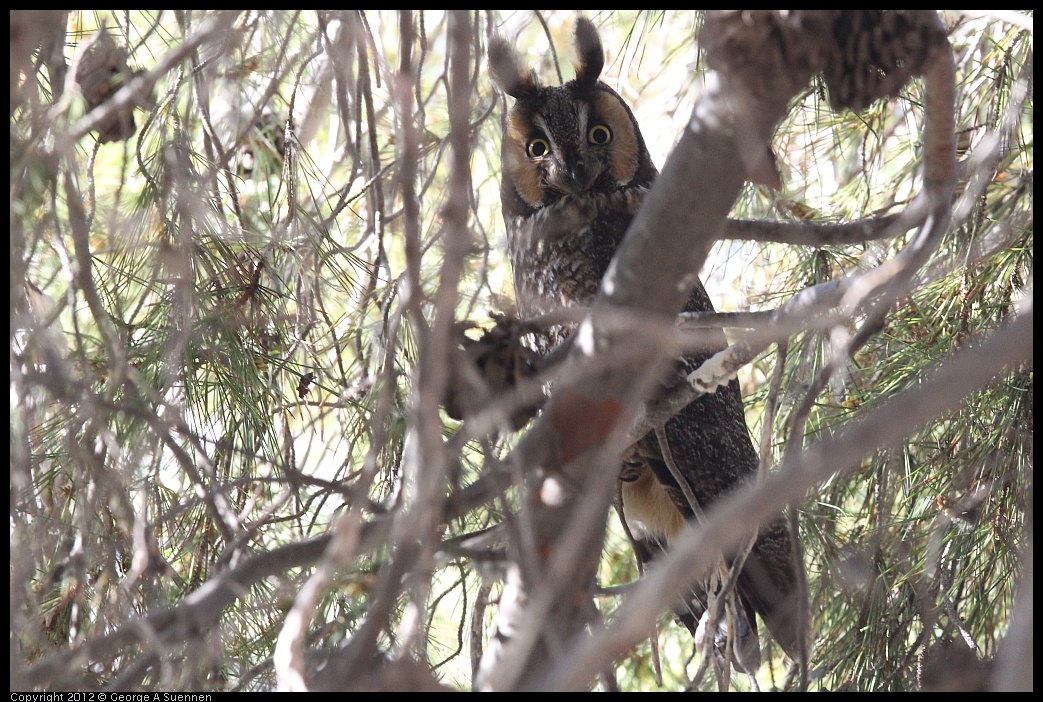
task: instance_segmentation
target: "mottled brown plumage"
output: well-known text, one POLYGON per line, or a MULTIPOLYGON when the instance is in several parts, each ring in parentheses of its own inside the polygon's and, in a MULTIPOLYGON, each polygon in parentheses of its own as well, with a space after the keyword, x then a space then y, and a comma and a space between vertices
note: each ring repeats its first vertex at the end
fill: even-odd
MULTIPOLYGON (((526 317, 591 302, 627 229, 657 174, 631 110, 617 93, 599 80, 605 57, 597 31, 589 20, 579 19, 575 29, 575 46, 578 56, 575 79, 560 86, 543 86, 531 70, 524 70, 506 40, 494 39, 489 48, 490 69, 495 82, 515 100, 506 117, 503 137, 501 196, 519 312, 526 317)), ((666 424, 665 433, 672 457, 702 509, 756 474, 758 460, 747 430, 738 383, 734 379, 726 386, 693 402, 666 424)), ((739 579, 740 603, 735 663, 750 672, 760 661, 755 612, 763 618, 773 636, 791 657, 796 657, 800 595, 789 530, 781 516, 762 529, 739 579)), ((621 476, 622 514, 642 564, 654 559, 695 513, 671 474, 654 435, 649 435, 627 450, 621 476)), ((706 607, 706 590, 697 587, 675 611, 694 634, 706 607)), ((698 366, 712 353, 727 345, 722 330, 713 330, 708 337, 715 349, 680 359, 670 385, 698 366)), ((535 335, 535 346, 541 354, 555 348, 572 330, 558 326, 535 335)), ((713 305, 698 281, 685 306, 686 311, 713 311, 713 305)), ((727 632, 720 626, 714 640, 720 647, 727 632)))

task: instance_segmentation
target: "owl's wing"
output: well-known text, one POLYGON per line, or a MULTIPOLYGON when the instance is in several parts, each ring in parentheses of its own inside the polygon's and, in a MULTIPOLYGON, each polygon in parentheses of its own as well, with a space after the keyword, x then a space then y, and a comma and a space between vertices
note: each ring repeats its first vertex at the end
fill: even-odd
MULTIPOLYGON (((748 432, 737 379, 714 392, 698 398, 667 422, 664 432, 671 459, 703 511, 726 493, 755 478, 759 461, 748 432)), ((762 617, 771 634, 791 658, 797 659, 800 632, 808 630, 800 625, 801 594, 791 536, 785 519, 781 516, 761 529, 739 576, 737 592, 741 603, 736 648, 739 666, 748 670, 759 658, 759 650, 754 660, 750 642, 756 643, 757 626, 754 611, 762 617)), ((627 452, 628 469, 637 466, 655 479, 623 483, 623 514, 635 539, 637 556, 644 563, 652 560, 677 529, 676 522, 695 518, 695 511, 668 466, 656 436, 648 434, 627 452)), ((678 616, 694 633, 706 604, 706 592, 696 589, 678 616)), ((714 309, 700 284, 686 305, 686 311, 705 311, 714 309)), ((715 349, 682 359, 677 366, 680 378, 698 367, 715 349)), ((715 330, 709 340, 711 345, 722 349, 726 343, 722 332, 715 330)), ((714 640, 728 634, 719 628, 714 640)))

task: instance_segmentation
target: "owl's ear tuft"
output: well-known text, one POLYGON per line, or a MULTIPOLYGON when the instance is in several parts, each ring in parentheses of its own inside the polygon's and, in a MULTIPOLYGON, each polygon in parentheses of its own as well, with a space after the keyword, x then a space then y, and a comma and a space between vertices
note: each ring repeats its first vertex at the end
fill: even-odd
POLYGON ((504 92, 513 97, 518 98, 528 95, 536 91, 540 86, 534 70, 523 71, 520 67, 520 59, 516 53, 504 37, 497 35, 490 42, 488 52, 490 73, 494 81, 504 92))
POLYGON ((584 17, 580 17, 576 23, 574 31, 574 43, 579 61, 576 67, 576 82, 582 85, 593 86, 597 81, 604 66, 605 59, 602 44, 597 30, 592 21, 584 17))

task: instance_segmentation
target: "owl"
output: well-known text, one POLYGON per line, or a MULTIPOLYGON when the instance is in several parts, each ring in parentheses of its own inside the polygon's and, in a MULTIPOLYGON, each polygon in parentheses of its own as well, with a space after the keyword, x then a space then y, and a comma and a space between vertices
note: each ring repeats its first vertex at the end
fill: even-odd
MULTIPOLYGON (((590 305, 629 225, 658 174, 631 109, 617 93, 599 79, 606 58, 596 27, 583 17, 575 25, 574 44, 578 58, 575 79, 557 87, 541 84, 533 70, 525 70, 511 46, 501 37, 489 43, 489 67, 494 82, 515 101, 505 116, 501 153, 502 165, 501 200, 518 308, 524 318, 563 308, 590 305)), ((732 380, 728 385, 695 400, 664 426, 669 452, 701 510, 755 476, 758 462, 746 425, 738 381, 732 380)), ((761 529, 738 579, 738 610, 733 618, 733 663, 750 673, 760 664, 757 614, 791 659, 797 657, 801 603, 798 568, 787 523, 781 516, 761 529)), ((652 562, 696 514, 668 466, 660 444, 652 433, 627 449, 621 464, 618 512, 632 538, 639 563, 652 562)), ((698 637, 707 633, 699 628, 708 604, 707 584, 696 588, 675 607, 676 616, 698 637)), ((722 330, 710 331, 706 352, 680 358, 664 386, 677 382, 727 343, 722 330)), ((560 325, 535 334, 534 346, 541 355, 550 352, 574 330, 560 325)), ((695 312, 715 309, 698 281, 683 309, 695 312)), ((713 639, 719 657, 730 633, 721 619, 713 639)))

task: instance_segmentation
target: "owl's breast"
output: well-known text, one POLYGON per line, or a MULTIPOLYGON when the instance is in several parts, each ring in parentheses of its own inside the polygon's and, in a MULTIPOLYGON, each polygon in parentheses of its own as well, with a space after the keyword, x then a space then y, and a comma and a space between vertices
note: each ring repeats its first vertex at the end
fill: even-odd
POLYGON ((512 216, 507 222, 508 246, 513 269, 518 307, 521 315, 530 317, 565 307, 586 306, 592 301, 611 260, 647 190, 641 186, 606 192, 590 192, 564 197, 530 215, 512 216))

